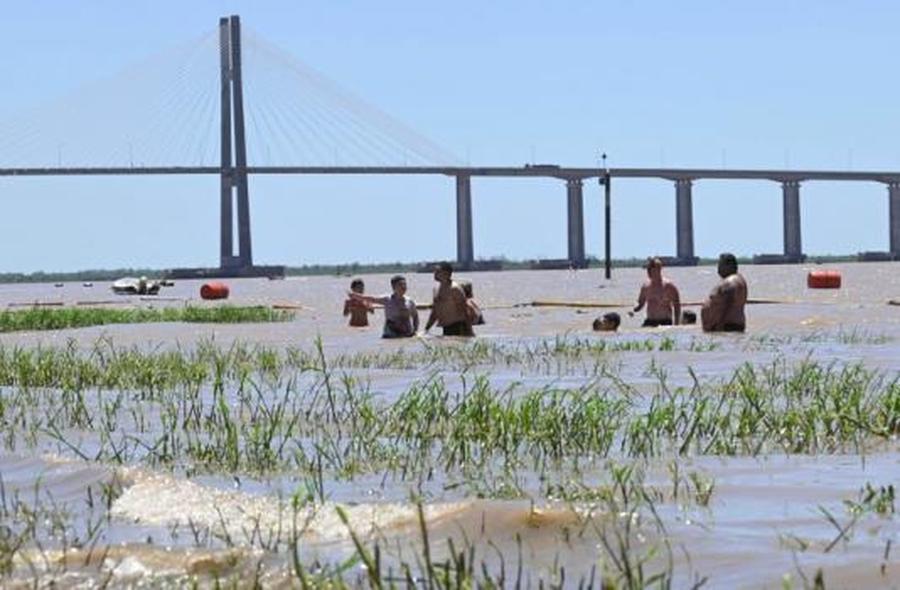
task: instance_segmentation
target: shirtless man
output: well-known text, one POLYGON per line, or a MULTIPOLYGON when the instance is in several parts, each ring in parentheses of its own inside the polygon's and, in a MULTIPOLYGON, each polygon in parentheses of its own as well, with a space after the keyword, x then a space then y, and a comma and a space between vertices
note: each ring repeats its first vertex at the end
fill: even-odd
POLYGON ((702 329, 707 332, 721 331, 726 332, 744 332, 746 324, 744 310, 748 295, 748 289, 746 281, 738 272, 738 266, 735 256, 730 253, 722 253, 719 258, 718 267, 718 273, 722 280, 712 291, 707 299, 703 304, 701 311, 702 329))
POLYGON ((637 306, 633 309, 633 313, 637 313, 647 304, 646 317, 642 327, 668 326, 674 324, 679 324, 681 316, 680 294, 676 286, 670 281, 662 277, 662 262, 658 257, 649 258, 645 266, 649 278, 642 286, 639 294, 637 306))
POLYGON ((442 327, 444 336, 474 336, 470 322, 466 297, 462 287, 452 281, 453 266, 448 262, 442 262, 435 268, 434 279, 440 284, 434 293, 432 310, 424 328, 426 333, 436 321, 442 327))

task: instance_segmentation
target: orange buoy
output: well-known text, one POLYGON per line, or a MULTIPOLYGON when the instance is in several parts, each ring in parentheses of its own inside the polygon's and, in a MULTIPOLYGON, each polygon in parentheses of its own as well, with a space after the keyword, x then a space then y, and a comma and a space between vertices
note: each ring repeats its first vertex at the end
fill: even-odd
POLYGON ((828 270, 817 270, 808 272, 807 283, 808 288, 815 289, 840 289, 842 280, 840 271, 828 270))
POLYGON ((200 297, 205 300, 224 299, 228 298, 229 294, 229 288, 226 284, 219 282, 204 283, 200 289, 200 297))

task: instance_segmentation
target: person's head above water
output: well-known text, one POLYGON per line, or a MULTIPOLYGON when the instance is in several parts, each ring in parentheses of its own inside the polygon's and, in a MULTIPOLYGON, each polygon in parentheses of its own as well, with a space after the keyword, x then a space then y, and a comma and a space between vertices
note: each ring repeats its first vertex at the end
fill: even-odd
POLYGON ((407 285, 405 277, 402 275, 395 275, 391 278, 390 282, 392 289, 396 294, 403 295, 407 292, 407 285))
POLYGON ((726 252, 720 254, 718 264, 718 273, 720 277, 725 278, 733 274, 737 273, 738 265, 735 255, 731 253, 726 252))
POLYGON ((593 331, 616 331, 620 325, 621 319, 619 314, 615 312, 609 312, 600 317, 596 318, 593 323, 593 331))
POLYGON ((681 322, 684 325, 688 325, 695 324, 697 320, 697 314, 693 311, 687 310, 683 310, 681 322))
POLYGON ((650 278, 657 278, 661 276, 663 264, 660 258, 656 257, 649 257, 646 262, 644 266, 650 278))
POLYGON ((460 286, 462 289, 467 299, 473 298, 473 290, 472 283, 467 280, 460 282, 460 286))
POLYGON ((350 287, 351 291, 358 293, 364 293, 364 283, 362 279, 356 278, 351 281, 350 287))

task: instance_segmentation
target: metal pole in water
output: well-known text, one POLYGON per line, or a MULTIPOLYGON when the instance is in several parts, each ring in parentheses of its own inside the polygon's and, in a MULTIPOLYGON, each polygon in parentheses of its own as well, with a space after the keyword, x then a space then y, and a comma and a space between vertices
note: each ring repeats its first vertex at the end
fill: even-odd
POLYGON ((611 185, 609 169, 606 165, 606 154, 604 153, 602 157, 604 171, 602 182, 604 186, 605 240, 605 277, 607 280, 611 279, 611 185))

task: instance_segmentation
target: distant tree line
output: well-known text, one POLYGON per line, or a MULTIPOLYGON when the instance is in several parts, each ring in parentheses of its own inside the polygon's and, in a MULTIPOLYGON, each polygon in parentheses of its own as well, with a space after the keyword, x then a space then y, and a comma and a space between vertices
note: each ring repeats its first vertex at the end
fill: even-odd
MULTIPOLYGON (((165 278, 167 269, 135 268, 120 268, 118 269, 92 269, 69 272, 0 273, 0 283, 39 283, 113 281, 123 277, 132 277, 165 278)), ((406 262, 397 261, 382 263, 317 264, 286 267, 286 276, 336 275, 341 276, 350 275, 422 272, 430 269, 434 261, 406 262)), ((493 258, 486 260, 504 270, 518 270, 532 268, 534 260, 511 260, 504 258, 493 258)), ((807 257, 807 264, 856 261, 858 257, 849 255, 824 255, 807 257)), ((647 258, 614 259, 613 264, 615 268, 626 268, 643 266, 647 258)), ((587 261, 589 268, 603 267, 603 260, 590 256, 587 261)), ((718 260, 714 258, 700 258, 699 265, 714 265, 718 260)), ((738 257, 739 264, 752 264, 752 257, 738 257)))

